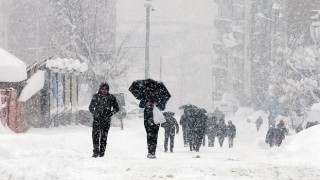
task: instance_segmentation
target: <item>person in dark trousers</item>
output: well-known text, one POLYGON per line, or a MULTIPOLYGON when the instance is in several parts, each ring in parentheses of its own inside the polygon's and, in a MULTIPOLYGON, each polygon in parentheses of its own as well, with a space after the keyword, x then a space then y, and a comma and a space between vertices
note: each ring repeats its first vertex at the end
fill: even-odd
POLYGON ((170 137, 170 152, 173 152, 174 144, 174 140, 175 134, 178 134, 179 132, 179 126, 174 116, 175 113, 171 112, 165 112, 163 113, 166 120, 166 122, 161 124, 161 128, 162 126, 165 130, 165 134, 164 149, 166 153, 168 150, 168 141, 170 137))
POLYGON ((207 127, 208 141, 208 146, 210 147, 214 147, 215 138, 217 134, 217 128, 218 130, 217 123, 217 117, 215 116, 213 116, 209 118, 207 123, 207 127))
POLYGON ((277 132, 276 136, 277 144, 275 145, 279 146, 281 145, 283 140, 285 139, 285 135, 289 134, 288 133, 288 130, 286 128, 283 120, 281 120, 277 126, 277 132))
POLYGON ((225 122, 224 117, 223 118, 219 120, 218 124, 217 135, 220 147, 223 147, 223 143, 226 136, 226 126, 225 122))
POLYGON ((187 147, 188 145, 188 138, 189 140, 188 135, 189 135, 187 121, 188 121, 187 119, 187 115, 186 110, 185 108, 183 115, 181 116, 179 124, 182 126, 182 130, 183 136, 184 147, 187 147))
POLYGON ((257 132, 259 132, 259 130, 262 124, 263 124, 263 120, 261 116, 258 116, 260 117, 256 120, 256 124, 257 132))
MULTIPOLYGON (((207 120, 207 116, 204 113, 202 109, 194 109, 189 113, 191 113, 191 117, 189 118, 188 125, 189 130, 190 128, 190 132, 189 141, 190 151, 194 151, 199 152, 200 148, 205 132, 207 120)), ((197 155, 197 158, 201 156, 197 155)))
POLYGON ((302 131, 303 129, 302 124, 300 124, 295 128, 295 132, 298 133, 302 131))
POLYGON ((266 136, 265 142, 271 147, 277 144, 276 141, 277 129, 275 128, 275 124, 272 124, 269 128, 269 129, 266 136))
POLYGON ((92 113, 93 117, 92 131, 93 149, 93 157, 95 158, 99 156, 102 157, 104 156, 107 140, 108 133, 110 126, 111 116, 112 116, 119 111, 119 107, 115 97, 111 94, 109 92, 109 85, 106 83, 102 83, 99 88, 99 89, 98 93, 93 95, 93 97, 89 106, 89 111, 92 113))
POLYGON ((160 111, 161 110, 165 109, 165 105, 161 100, 158 95, 155 87, 149 86, 150 89, 146 92, 147 94, 140 102, 139 106, 140 108, 144 108, 144 124, 147 135, 147 139, 148 153, 147 158, 153 159, 157 157, 155 155, 156 151, 157 143, 159 128, 160 124, 155 124, 153 118, 153 109, 159 107, 160 111))
POLYGON ((234 124, 233 124, 231 120, 228 121, 227 130, 227 134, 229 142, 229 148, 232 148, 233 146, 233 141, 236 135, 236 128, 234 124))

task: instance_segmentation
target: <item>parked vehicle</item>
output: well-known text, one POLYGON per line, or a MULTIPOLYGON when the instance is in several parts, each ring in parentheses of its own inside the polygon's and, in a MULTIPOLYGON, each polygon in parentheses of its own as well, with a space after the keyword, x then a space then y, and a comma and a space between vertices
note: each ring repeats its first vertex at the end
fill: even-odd
POLYGON ((128 112, 127 114, 127 118, 130 119, 143 118, 143 113, 144 109, 142 108, 137 108, 139 109, 134 109, 128 112))

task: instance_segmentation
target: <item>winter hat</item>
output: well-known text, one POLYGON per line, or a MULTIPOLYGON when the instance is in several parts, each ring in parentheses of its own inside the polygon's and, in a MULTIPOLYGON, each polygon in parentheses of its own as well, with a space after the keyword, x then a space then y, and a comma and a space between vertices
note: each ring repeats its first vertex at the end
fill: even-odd
POLYGON ((102 87, 106 87, 109 91, 109 87, 108 83, 104 82, 103 81, 100 85, 100 90, 102 87))

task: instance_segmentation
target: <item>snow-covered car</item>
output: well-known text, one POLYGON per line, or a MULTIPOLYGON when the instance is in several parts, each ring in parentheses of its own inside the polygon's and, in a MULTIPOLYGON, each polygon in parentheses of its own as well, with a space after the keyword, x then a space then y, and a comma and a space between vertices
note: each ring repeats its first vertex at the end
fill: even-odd
POLYGON ((143 118, 143 114, 144 110, 143 108, 138 108, 140 109, 134 109, 128 112, 127 114, 127 118, 130 119, 143 118))

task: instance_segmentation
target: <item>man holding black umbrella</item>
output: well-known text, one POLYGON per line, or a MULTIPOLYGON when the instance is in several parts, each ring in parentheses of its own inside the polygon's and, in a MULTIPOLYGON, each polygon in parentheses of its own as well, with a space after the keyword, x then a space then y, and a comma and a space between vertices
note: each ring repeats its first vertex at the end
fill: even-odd
POLYGON ((158 135, 159 129, 159 124, 155 124, 153 118, 153 109, 158 107, 155 106, 162 106, 157 94, 157 92, 154 87, 150 87, 150 94, 147 94, 147 96, 141 100, 139 106, 140 108, 144 108, 144 125, 146 130, 147 136, 148 153, 147 157, 152 159, 157 157, 155 155, 157 144, 158 135))
POLYGON ((147 79, 145 80, 138 80, 133 82, 129 89, 130 92, 139 100, 141 100, 139 106, 140 108, 144 108, 144 124, 147 135, 147 139, 148 153, 147 158, 153 159, 156 158, 155 154, 157 145, 157 141, 159 129, 159 124, 154 123, 153 108, 159 108, 159 110, 164 110, 167 102, 171 96, 166 88, 163 83, 155 81, 151 79, 147 79))

